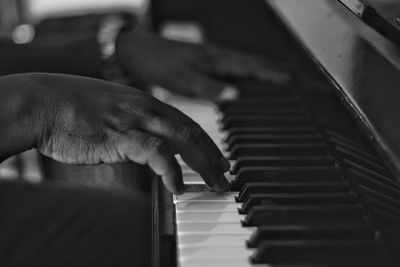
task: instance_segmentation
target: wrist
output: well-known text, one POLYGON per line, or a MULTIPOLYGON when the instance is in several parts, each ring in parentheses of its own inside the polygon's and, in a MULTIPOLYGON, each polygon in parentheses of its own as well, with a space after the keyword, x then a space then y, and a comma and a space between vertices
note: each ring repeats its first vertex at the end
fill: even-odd
POLYGON ((0 161, 1 161, 14 154, 19 153, 34 148, 42 125, 41 125, 37 111, 36 102, 30 88, 32 85, 29 81, 29 75, 23 75, 14 75, 4 76, 0 78, 0 161))

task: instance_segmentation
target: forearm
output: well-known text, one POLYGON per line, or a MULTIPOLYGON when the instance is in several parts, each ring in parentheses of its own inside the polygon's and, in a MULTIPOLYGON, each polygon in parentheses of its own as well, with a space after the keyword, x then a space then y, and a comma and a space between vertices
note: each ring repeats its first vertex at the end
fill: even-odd
POLYGON ((51 42, 40 41, 36 40, 27 44, 16 44, 4 41, 0 43, 0 75, 12 74, 14 73, 37 72, 64 73, 84 76, 99 77, 102 65, 97 41, 95 32, 90 36, 80 37, 73 40, 69 39, 55 44, 51 42))
POLYGON ((0 77, 0 162, 12 155, 32 148, 35 146, 37 133, 39 128, 37 122, 34 111, 35 101, 29 94, 29 79, 25 78, 26 75, 13 75, 0 77))

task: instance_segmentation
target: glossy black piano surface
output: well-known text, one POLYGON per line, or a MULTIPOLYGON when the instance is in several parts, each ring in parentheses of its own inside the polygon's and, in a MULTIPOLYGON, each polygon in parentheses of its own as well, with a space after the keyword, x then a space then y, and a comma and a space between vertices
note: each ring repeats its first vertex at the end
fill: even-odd
MULTIPOLYGON (((400 188, 397 177, 399 134, 400 125, 397 121, 400 94, 396 90, 400 80, 398 47, 372 30, 337 1, 295 0, 268 1, 270 10, 263 1, 242 2, 238 1, 195 1, 195 5, 176 0, 178 9, 155 2, 156 26, 167 20, 185 20, 194 18, 204 26, 209 39, 292 62, 297 66, 295 80, 283 86, 249 81, 234 81, 241 90, 241 98, 231 103, 219 103, 219 109, 223 115, 222 124, 228 135, 226 139, 231 156, 236 162, 231 171, 237 176, 231 190, 239 191, 238 202, 242 204, 240 212, 246 215, 242 226, 257 226, 257 230, 244 245, 256 250, 251 259, 253 263, 267 263, 278 266, 398 266, 400 261, 400 188)), ((164 201, 156 202, 162 209, 159 215, 163 223, 159 230, 160 259, 155 266, 175 266, 173 209, 168 196, 161 190, 155 194, 164 201)))

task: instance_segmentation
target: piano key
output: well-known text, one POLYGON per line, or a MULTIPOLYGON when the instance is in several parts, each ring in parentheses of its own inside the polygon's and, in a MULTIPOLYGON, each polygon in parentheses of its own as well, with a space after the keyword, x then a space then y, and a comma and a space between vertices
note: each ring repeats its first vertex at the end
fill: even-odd
POLYGON ((191 175, 197 173, 191 169, 191 168, 187 166, 188 167, 186 168, 182 168, 182 166, 186 166, 187 165, 179 165, 181 166, 182 174, 183 176, 187 175, 191 175))
POLYGON ((287 169, 276 167, 265 168, 259 167, 247 167, 240 169, 233 184, 231 185, 232 190, 241 190, 246 183, 263 182, 320 182, 337 181, 341 180, 341 176, 340 171, 334 168, 330 169, 323 169, 325 168, 318 169, 314 169, 310 167, 304 167, 304 169, 301 167, 296 170, 296 167, 285 167, 289 169, 287 169))
POLYGON ((203 183, 204 181, 201 176, 197 173, 193 172, 187 172, 183 177, 184 184, 185 183, 191 183, 189 182, 196 183, 203 183))
POLYGON ((230 128, 228 134, 228 139, 231 136, 238 134, 253 134, 274 133, 280 133, 284 134, 291 133, 316 133, 317 131, 315 127, 311 125, 305 126, 297 126, 287 127, 283 126, 279 127, 275 127, 266 125, 261 125, 263 126, 253 127, 234 127, 230 128))
POLYGON ((350 162, 345 159, 346 160, 342 160, 348 169, 353 170, 357 170, 357 171, 362 173, 369 177, 373 177, 373 179, 375 179, 380 182, 378 183, 386 184, 395 188, 398 188, 398 184, 397 182, 393 180, 392 176, 386 176, 373 170, 368 168, 365 166, 352 162, 350 162))
POLYGON ((335 161, 333 157, 327 156, 321 156, 299 157, 286 157, 280 156, 282 157, 242 157, 238 158, 232 166, 231 173, 236 174, 240 168, 245 167, 253 167, 272 166, 276 167, 277 166, 335 166, 335 161))
POLYGON ((363 222, 364 209, 361 205, 357 204, 355 205, 335 205, 313 206, 308 205, 300 206, 279 205, 259 206, 252 207, 242 223, 246 226, 257 226, 267 224, 329 224, 341 222, 342 223, 350 223, 363 222))
POLYGON ((336 181, 334 182, 268 182, 250 183, 246 183, 236 199, 239 202, 243 202, 250 194, 265 193, 318 193, 329 192, 334 193, 345 192, 349 192, 350 188, 349 183, 342 181, 336 181))
POLYGON ((180 247, 199 246, 197 247, 218 246, 227 246, 232 245, 245 247, 246 241, 249 237, 247 233, 245 234, 239 233, 241 234, 210 234, 202 233, 200 234, 178 234, 178 246, 180 247))
POLYGON ((175 195, 174 198, 174 203, 182 202, 195 201, 205 201, 203 202, 210 201, 231 202, 235 202, 235 196, 237 196, 237 192, 193 192, 189 193, 185 193, 181 195, 175 195))
POLYGON ((381 246, 371 240, 358 239, 350 240, 318 240, 308 241, 302 240, 264 241, 260 244, 252 257, 252 261, 255 263, 287 263, 291 262, 296 263, 325 263, 329 262, 333 266, 343 266, 342 263, 346 266, 364 266, 368 264, 367 266, 376 266, 374 265, 369 265, 371 260, 382 255, 383 250, 381 246), (364 265, 360 265, 361 261, 364 265))
MULTIPOLYGON (((248 258, 247 256, 242 258, 238 258, 232 257, 234 258, 218 259, 195 259, 191 258, 189 259, 185 259, 179 262, 179 266, 182 267, 236 267, 254 267, 254 264, 250 263, 248 258)), ((270 267, 270 265, 264 264, 258 264, 255 266, 260 267, 270 267)))
POLYGON ((284 107, 273 106, 273 107, 268 106, 262 107, 247 107, 231 106, 227 106, 224 110, 224 112, 223 112, 225 116, 236 115, 243 115, 249 114, 253 115, 262 114, 275 115, 296 114, 306 114, 306 110, 302 107, 299 106, 293 107, 288 106, 284 107))
POLYGON ((310 124, 310 121, 302 116, 296 116, 277 116, 259 117, 255 116, 252 118, 248 118, 246 117, 242 118, 238 117, 238 118, 233 117, 226 120, 222 125, 222 129, 227 130, 240 126, 241 127, 253 127, 263 125, 278 126, 306 126, 310 124))
POLYGON ((185 259, 217 259, 239 258, 243 259, 251 256, 254 250, 244 248, 243 245, 230 245, 228 246, 186 246, 180 247, 179 254, 181 261, 185 261, 185 259))
POLYGON ((339 148, 338 146, 337 150, 342 153, 344 154, 346 160, 350 160, 355 162, 359 164, 364 166, 366 165, 375 170, 384 174, 388 174, 388 170, 382 166, 383 165, 376 161, 373 161, 365 157, 361 157, 353 152, 344 148, 339 148))
POLYGON ((228 144, 228 148, 231 149, 234 145, 239 144, 267 143, 296 143, 317 142, 321 142, 323 138, 319 135, 313 134, 243 134, 239 135, 232 135, 229 140, 225 140, 228 144))
POLYGON ((238 181, 242 179, 250 181, 266 179, 275 177, 284 179, 285 178, 301 179, 306 178, 311 178, 309 179, 318 178, 328 179, 333 178, 341 178, 341 173, 340 169, 334 166, 270 166, 266 166, 264 167, 244 167, 239 170, 236 176, 238 181))
POLYGON ((237 211, 240 206, 240 204, 239 203, 227 202, 214 202, 211 206, 210 202, 180 202, 176 203, 176 210, 179 211, 207 211, 216 210, 221 212, 224 211, 237 211))
POLYGON ((241 98, 243 98, 256 95, 256 96, 261 95, 267 97, 271 95, 293 95, 293 91, 292 88, 282 85, 284 86, 271 82, 264 82, 266 81, 261 82, 256 80, 250 79, 247 79, 243 80, 239 80, 238 82, 238 86, 246 88, 246 90, 241 90, 241 95, 240 93, 241 98))
POLYGON ((230 211, 226 212, 216 211, 199 211, 195 210, 197 211, 177 211, 176 214, 176 222, 180 223, 183 222, 219 222, 217 223, 234 222, 238 223, 245 218, 244 217, 244 216, 237 213, 239 212, 235 211, 230 211))
POLYGON ((258 227, 252 234, 247 242, 247 246, 255 248, 256 247, 265 240, 286 240, 291 238, 309 240, 328 239, 351 239, 355 238, 360 239, 371 239, 375 238, 375 233, 373 229, 365 224, 327 224, 323 225, 314 225, 310 226, 304 225, 263 225, 258 227))
POLYGON ((179 161, 178 159, 178 163, 180 163, 180 165, 180 166, 182 170, 182 172, 194 172, 190 167, 183 162, 183 160, 180 162, 179 161))
POLYGON ((301 106, 301 104, 296 96, 292 96, 288 97, 279 97, 275 98, 259 99, 254 98, 250 99, 246 99, 219 103, 218 107, 220 111, 224 112, 226 108, 231 106, 244 107, 261 107, 265 106, 274 107, 284 107, 288 106, 290 107, 297 106, 301 106))
POLYGON ((349 204, 353 204, 357 203, 357 199, 355 195, 350 193, 296 193, 298 194, 290 193, 273 193, 271 194, 262 193, 258 194, 250 194, 246 200, 245 198, 243 205, 239 210, 240 213, 245 214, 254 206, 273 205, 330 205, 349 204))
POLYGON ((230 153, 231 159, 236 159, 240 157, 247 156, 245 157, 254 156, 302 156, 300 155, 309 156, 320 156, 327 155, 327 151, 325 143, 316 143, 288 144, 266 144, 260 143, 258 144, 251 144, 235 145, 232 149, 230 153))
POLYGON ((368 176, 357 171, 352 170, 348 171, 350 172, 354 181, 361 186, 381 192, 383 192, 387 195, 393 198, 398 198, 396 197, 400 195, 400 188, 398 187, 392 186, 385 183, 382 183, 378 180, 368 176))
POLYGON ((229 223, 227 222, 223 223, 213 222, 178 222, 177 227, 178 234, 201 234, 199 233, 208 234, 247 234, 249 237, 255 229, 254 227, 244 227, 238 222, 233 222, 229 223))
POLYGON ((332 140, 333 144, 336 148, 341 148, 348 151, 352 151, 353 153, 358 155, 359 157, 366 158, 366 159, 371 161, 375 161, 379 162, 381 160, 378 158, 373 154, 368 151, 365 151, 363 147, 358 146, 354 144, 354 141, 353 141, 349 143, 345 143, 339 140, 332 138, 329 139, 332 140))

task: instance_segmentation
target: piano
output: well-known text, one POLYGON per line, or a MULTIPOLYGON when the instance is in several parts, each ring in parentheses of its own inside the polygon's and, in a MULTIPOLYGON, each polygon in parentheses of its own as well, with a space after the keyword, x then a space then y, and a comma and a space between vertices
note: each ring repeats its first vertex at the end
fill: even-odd
MULTIPOLYGON (((240 97, 232 102, 212 103, 189 101, 167 95, 164 100, 192 117, 205 129, 232 162, 232 168, 228 175, 232 182, 231 191, 222 193, 209 192, 199 176, 180 161, 187 190, 182 196, 172 196, 166 192, 159 179, 153 179, 153 267, 177 267, 317 266, 400 266, 400 140, 400 124, 397 117, 400 112, 400 47, 371 20, 371 4, 386 1, 280 0, 269 0, 251 5, 232 3, 238 13, 266 13, 275 22, 272 32, 278 32, 278 39, 291 41, 280 45, 286 54, 295 57, 297 65, 295 78, 289 83, 282 85, 244 80, 235 81, 240 90, 240 97)), ((229 32, 220 32, 222 39, 229 40, 229 32)), ((206 14, 212 22, 213 14, 206 14)), ((269 31, 258 33, 268 36, 269 31)), ((391 20, 392 30, 396 28, 391 20)))

